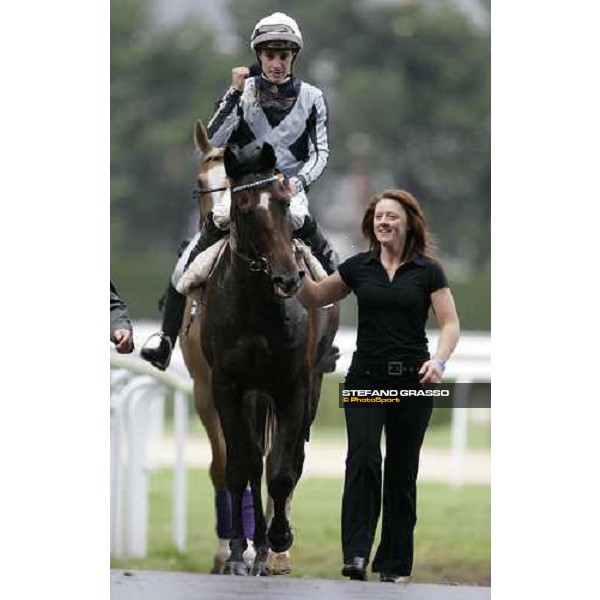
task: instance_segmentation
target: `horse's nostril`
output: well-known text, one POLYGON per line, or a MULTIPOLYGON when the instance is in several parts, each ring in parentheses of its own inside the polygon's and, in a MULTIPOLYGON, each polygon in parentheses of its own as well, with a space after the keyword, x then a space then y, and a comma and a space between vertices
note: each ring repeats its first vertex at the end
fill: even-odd
POLYGON ((304 270, 300 270, 298 274, 299 278, 299 280, 302 280, 305 276, 306 274, 304 270))
POLYGON ((289 293, 293 291, 298 288, 299 284, 300 278, 296 276, 286 277, 280 276, 276 276, 272 278, 273 284, 278 288, 285 293, 289 293))

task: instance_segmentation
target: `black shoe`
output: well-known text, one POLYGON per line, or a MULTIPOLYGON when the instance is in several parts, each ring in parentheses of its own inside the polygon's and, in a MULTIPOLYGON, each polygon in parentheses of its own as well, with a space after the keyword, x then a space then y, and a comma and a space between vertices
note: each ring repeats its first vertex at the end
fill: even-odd
POLYGON ((367 581, 367 571, 368 559, 361 557, 353 557, 343 565, 342 571, 342 575, 348 577, 352 580, 358 580, 367 581))
POLYGON ((313 217, 307 216, 301 228, 294 233, 294 237, 299 237, 303 241, 310 246, 312 252, 322 265, 329 276, 336 271, 339 265, 339 258, 337 254, 331 246, 313 217))
POLYGON ((165 371, 169 365, 171 360, 173 345, 169 337, 162 333, 157 333, 152 335, 151 335, 145 343, 140 353, 141 358, 150 363, 161 371, 165 371), (160 339, 157 347, 147 347, 148 343, 155 337, 159 337, 160 339))
POLYGON ((379 578, 380 582, 399 583, 408 583, 409 576, 403 576, 395 574, 390 573, 380 572, 379 578))

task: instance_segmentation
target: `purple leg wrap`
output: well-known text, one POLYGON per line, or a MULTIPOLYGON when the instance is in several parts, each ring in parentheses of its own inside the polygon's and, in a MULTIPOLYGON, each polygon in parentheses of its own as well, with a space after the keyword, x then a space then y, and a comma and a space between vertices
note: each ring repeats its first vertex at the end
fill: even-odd
POLYGON ((244 532, 247 539, 253 539, 255 526, 254 515, 253 500, 251 490, 245 488, 242 500, 242 515, 244 532))
POLYGON ((231 498, 229 492, 226 490, 218 490, 215 495, 215 504, 217 521, 216 524, 216 528, 217 536, 222 539, 230 539, 232 526, 231 511, 231 498))

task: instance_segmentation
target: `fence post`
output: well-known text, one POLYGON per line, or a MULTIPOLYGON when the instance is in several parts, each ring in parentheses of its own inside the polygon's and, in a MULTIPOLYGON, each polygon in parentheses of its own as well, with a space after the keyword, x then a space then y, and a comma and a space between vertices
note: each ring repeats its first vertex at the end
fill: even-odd
POLYGON ((471 382, 470 378, 458 377, 455 382, 454 404, 452 412, 451 435, 451 484, 456 487, 464 484, 464 465, 467 445, 468 427, 468 395, 471 382))
POLYGON ((179 390, 174 393, 174 424, 175 446, 175 458, 173 488, 173 542, 178 551, 185 552, 186 546, 187 515, 186 510, 187 504, 186 500, 187 490, 185 455, 185 443, 187 434, 188 416, 188 407, 185 393, 179 390))
POLYGON ((110 424, 111 434, 111 463, 110 467, 111 503, 111 529, 110 533, 111 547, 111 551, 116 557, 123 558, 123 481, 124 477, 123 470, 122 443, 124 427, 122 413, 122 406, 116 404, 111 409, 111 420, 110 424))
POLYGON ((148 473, 146 457, 146 443, 147 439, 149 403, 143 399, 141 385, 133 395, 129 404, 128 419, 128 444, 129 488, 127 514, 127 536, 128 556, 135 557, 145 557, 147 553, 148 490, 148 473))

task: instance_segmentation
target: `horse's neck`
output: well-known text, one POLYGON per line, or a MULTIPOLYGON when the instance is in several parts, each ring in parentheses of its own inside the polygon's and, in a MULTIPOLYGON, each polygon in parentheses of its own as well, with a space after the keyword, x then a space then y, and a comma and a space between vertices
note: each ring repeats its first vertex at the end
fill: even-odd
POLYGON ((227 295, 238 307, 239 311, 248 316, 248 320, 253 319, 261 320, 265 318, 276 319, 281 312, 280 303, 275 299, 272 288, 267 281, 268 276, 263 273, 252 272, 246 261, 232 252, 230 267, 227 274, 227 295))

